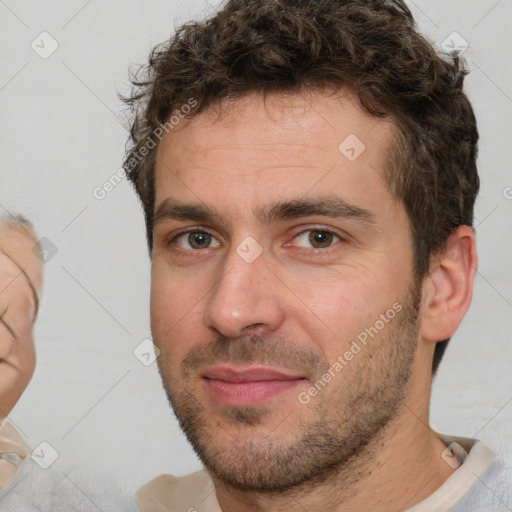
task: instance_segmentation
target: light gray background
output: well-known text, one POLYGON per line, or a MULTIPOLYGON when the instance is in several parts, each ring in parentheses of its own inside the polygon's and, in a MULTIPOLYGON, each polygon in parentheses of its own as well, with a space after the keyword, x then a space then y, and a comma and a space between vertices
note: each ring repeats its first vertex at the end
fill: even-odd
MULTIPOLYGON (((10 417, 34 447, 47 440, 60 454, 53 467, 65 472, 70 466, 101 467, 124 476, 126 488, 132 490, 162 472, 182 475, 202 467, 178 427, 165 398, 155 364, 146 368, 134 357, 133 350, 149 333, 149 271, 142 212, 128 183, 123 181, 101 201, 94 198, 92 192, 120 168, 126 133, 116 117, 123 110, 115 91, 126 91, 128 65, 145 62, 150 49, 171 34, 175 25, 211 8, 202 1, 85 0, 0 0, 0 155, 0 212, 21 212, 34 222, 39 236, 49 238, 59 250, 45 265, 44 295, 35 333, 38 362, 33 380, 10 417), (56 52, 44 60, 31 48, 31 42, 45 30, 60 44, 56 52)), ((482 186, 475 213, 480 263, 472 307, 449 347, 434 386, 431 416, 432 426, 440 432, 480 438, 496 451, 509 453, 512 439, 512 342, 510 320, 512 311, 511 236, 512 186, 509 157, 512 127, 512 67, 510 62, 512 1, 416 0, 409 3, 422 30, 438 45, 455 30, 470 43, 465 55, 472 71, 467 80, 467 91, 475 107, 481 135, 479 164, 482 186)))

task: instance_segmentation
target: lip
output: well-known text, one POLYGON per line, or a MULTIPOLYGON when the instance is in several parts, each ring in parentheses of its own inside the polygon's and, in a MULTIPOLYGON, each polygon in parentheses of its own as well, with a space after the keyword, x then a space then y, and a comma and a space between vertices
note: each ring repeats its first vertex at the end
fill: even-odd
POLYGON ((304 379, 305 377, 301 375, 296 375, 288 373, 283 370, 265 366, 248 366, 244 367, 238 366, 219 365, 214 367, 209 368, 203 371, 201 375, 204 378, 229 382, 234 382, 238 383, 283 380, 291 380, 304 379))
POLYGON ((288 390, 292 389, 304 381, 305 377, 287 373, 282 370, 269 367, 246 367, 216 366, 205 370, 201 376, 209 395, 215 402, 230 406, 254 406, 267 402, 288 390))

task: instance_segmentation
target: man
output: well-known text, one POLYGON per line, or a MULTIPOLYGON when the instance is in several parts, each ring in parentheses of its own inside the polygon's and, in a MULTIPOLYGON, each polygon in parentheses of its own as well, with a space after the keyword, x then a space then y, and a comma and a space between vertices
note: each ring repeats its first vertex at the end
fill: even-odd
POLYGON ((456 56, 438 56, 430 44, 417 32, 410 12, 402 1, 342 0, 232 0, 205 22, 184 24, 170 40, 153 51, 145 77, 135 77, 133 95, 126 99, 135 112, 125 167, 143 204, 152 263, 151 326, 164 388, 182 428, 206 469, 185 477, 162 475, 138 490, 137 499, 141 511, 183 510, 209 512, 329 510, 334 511, 435 511, 508 510, 503 464, 479 441, 435 433, 429 426, 430 386, 447 344, 469 307, 477 261, 472 218, 479 182, 475 164, 478 134, 472 108, 462 89, 465 71, 456 56))

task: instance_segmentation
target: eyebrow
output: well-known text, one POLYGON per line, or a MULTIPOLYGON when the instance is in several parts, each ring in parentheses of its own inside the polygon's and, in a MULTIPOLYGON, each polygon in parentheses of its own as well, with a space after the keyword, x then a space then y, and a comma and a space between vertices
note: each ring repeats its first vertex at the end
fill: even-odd
MULTIPOLYGON (((282 220, 287 220, 316 215, 342 219, 353 220, 370 227, 376 225, 376 219, 374 214, 368 210, 352 204, 340 197, 322 197, 311 199, 296 199, 284 201, 272 202, 252 212, 262 224, 270 224, 282 220)), ((157 208, 154 215, 154 226, 167 219, 174 220, 186 220, 201 223, 222 223, 222 219, 216 210, 200 204, 188 204, 166 198, 157 208)))

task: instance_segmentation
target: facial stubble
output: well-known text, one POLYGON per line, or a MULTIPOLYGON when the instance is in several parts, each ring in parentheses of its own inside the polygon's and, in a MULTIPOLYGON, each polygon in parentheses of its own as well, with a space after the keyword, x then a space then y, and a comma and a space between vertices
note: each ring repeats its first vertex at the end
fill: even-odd
POLYGON ((274 411, 271 406, 240 407, 224 406, 214 415, 200 402, 198 371, 210 364, 228 361, 237 364, 252 362, 305 371, 316 376, 313 383, 331 366, 317 351, 292 348, 283 340, 252 335, 234 340, 220 337, 206 346, 193 348, 182 362, 180 375, 176 376, 166 365, 166 358, 159 357, 159 369, 170 404, 184 433, 207 470, 218 477, 224 484, 240 491, 266 493, 284 493, 299 487, 305 488, 336 478, 342 471, 346 471, 363 456, 368 457, 367 448, 397 415, 405 398, 405 390, 410 379, 418 337, 418 314, 422 288, 415 284, 410 289, 402 311, 373 339, 354 358, 349 364, 354 365, 349 382, 338 376, 338 387, 335 379, 306 406, 295 400, 288 415, 310 408, 296 423, 296 434, 291 441, 284 441, 279 426, 266 427, 274 411))

